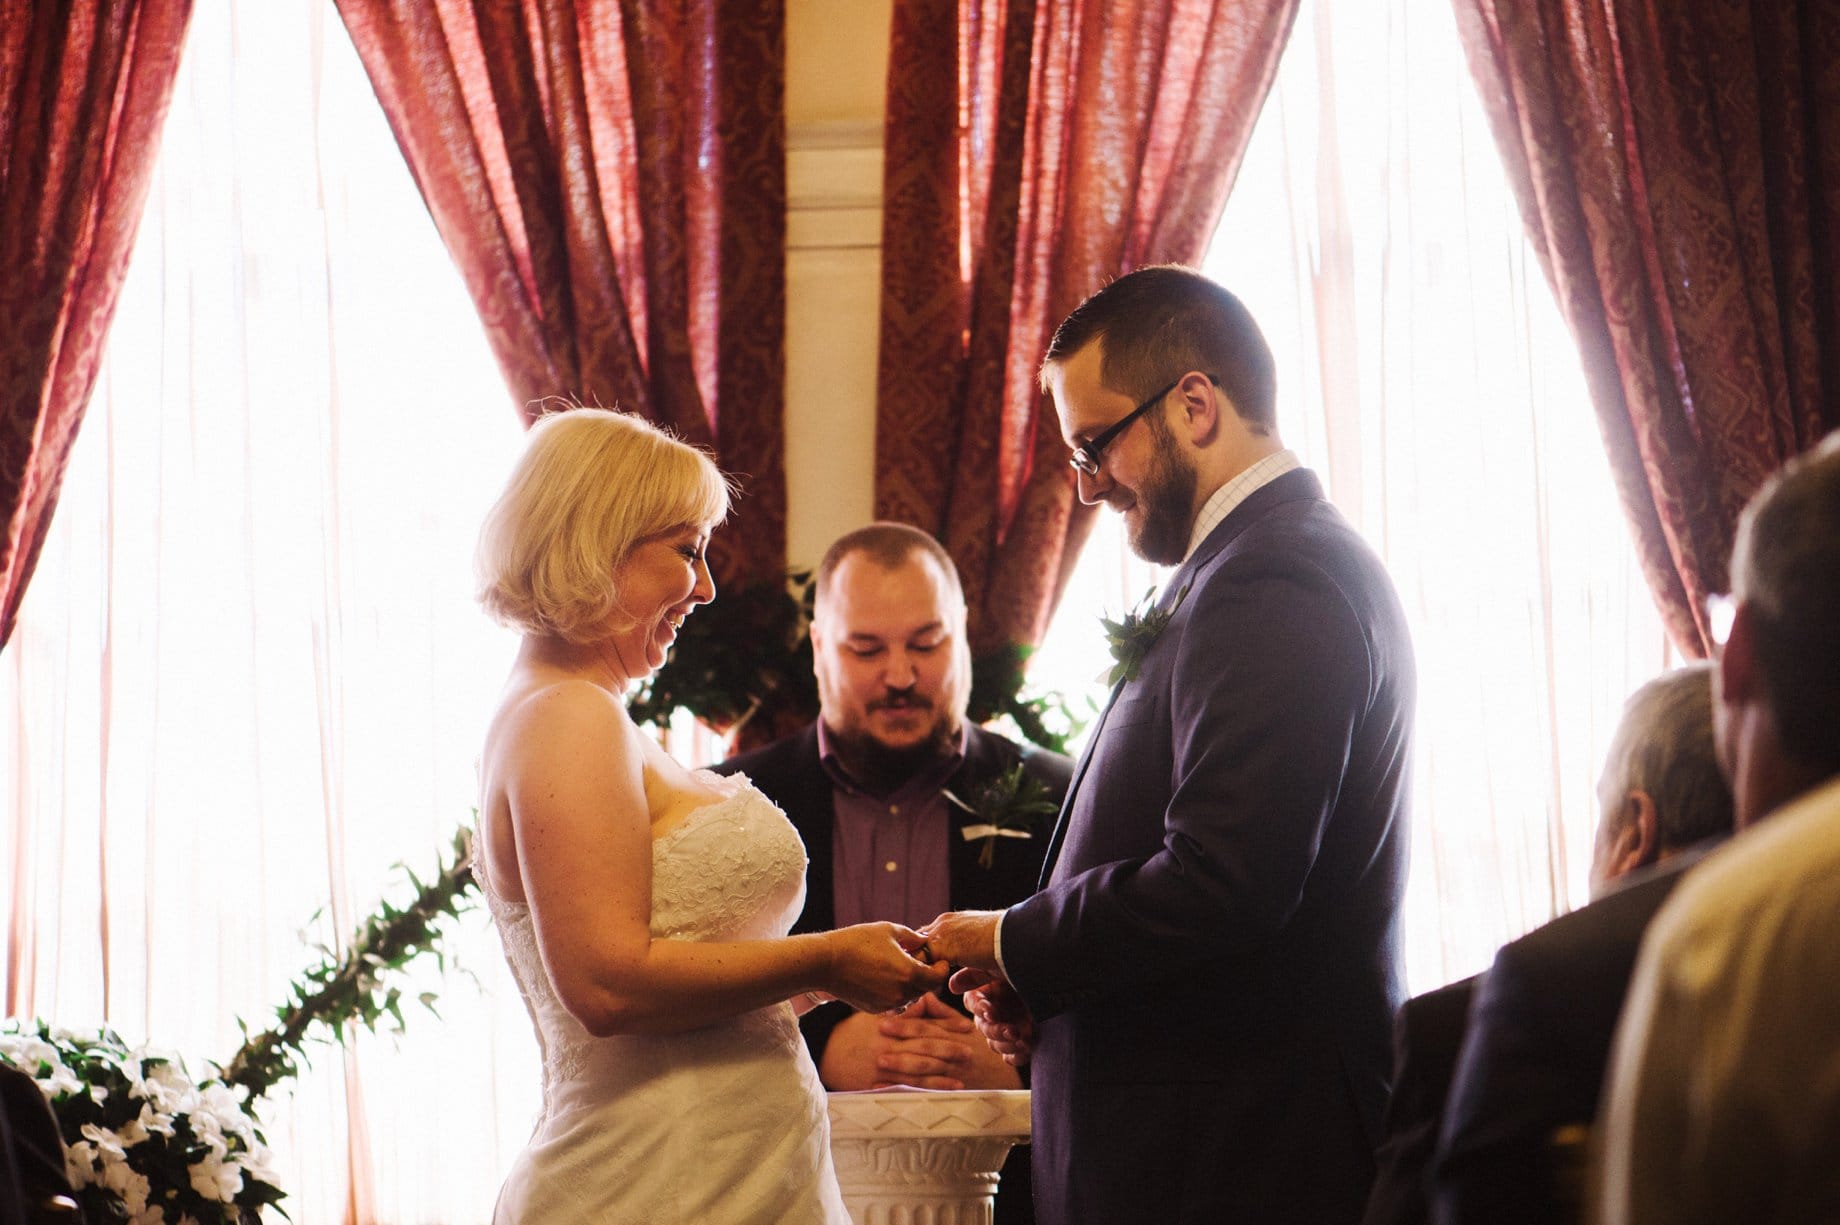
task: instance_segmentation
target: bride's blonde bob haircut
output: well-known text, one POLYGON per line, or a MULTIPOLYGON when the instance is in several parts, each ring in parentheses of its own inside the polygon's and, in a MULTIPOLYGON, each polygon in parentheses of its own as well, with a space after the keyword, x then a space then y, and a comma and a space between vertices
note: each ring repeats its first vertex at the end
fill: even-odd
POLYGON ((502 494, 485 519, 476 550, 477 599, 494 620, 525 633, 556 636, 578 645, 630 627, 634 622, 621 606, 617 575, 633 549, 645 541, 689 528, 710 531, 727 516, 730 484, 707 455, 635 415, 582 406, 545 415, 529 428, 526 447, 502 494))

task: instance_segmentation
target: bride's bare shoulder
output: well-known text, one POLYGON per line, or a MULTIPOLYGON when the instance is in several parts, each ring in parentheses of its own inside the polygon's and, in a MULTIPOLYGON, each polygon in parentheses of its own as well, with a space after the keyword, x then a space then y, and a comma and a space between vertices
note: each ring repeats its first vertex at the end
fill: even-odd
POLYGON ((558 751, 568 753, 584 749, 637 757, 641 750, 640 739, 620 697, 584 678, 536 678, 527 683, 508 685, 486 729, 485 755, 488 760, 525 759, 534 754, 544 758, 558 751))

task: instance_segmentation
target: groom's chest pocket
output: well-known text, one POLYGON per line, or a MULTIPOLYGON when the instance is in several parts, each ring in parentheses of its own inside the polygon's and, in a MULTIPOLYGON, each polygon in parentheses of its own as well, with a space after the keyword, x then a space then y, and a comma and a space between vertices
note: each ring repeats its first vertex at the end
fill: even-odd
POLYGON ((1098 736, 1081 789, 1081 806, 1093 815, 1083 831, 1090 855, 1099 860, 1149 853, 1160 843, 1162 815, 1169 796, 1172 749, 1167 703, 1151 696, 1121 697, 1108 714, 1098 736))

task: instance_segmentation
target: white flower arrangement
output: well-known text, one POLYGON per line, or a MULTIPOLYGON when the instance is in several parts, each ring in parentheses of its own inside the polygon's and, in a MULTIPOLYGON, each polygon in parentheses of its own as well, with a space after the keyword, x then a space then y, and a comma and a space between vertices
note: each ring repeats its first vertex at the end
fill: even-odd
POLYGON ((283 1199, 265 1142, 246 1106, 247 1090, 210 1078, 194 1083, 177 1055, 147 1047, 131 1048, 107 1029, 90 1036, 36 1022, 26 1026, 11 1019, 0 1026, 0 1059, 32 1076, 52 1106, 66 1149, 66 1171, 88 1221, 128 1222, 132 1225, 220 1225, 261 1220, 261 1208, 283 1199))

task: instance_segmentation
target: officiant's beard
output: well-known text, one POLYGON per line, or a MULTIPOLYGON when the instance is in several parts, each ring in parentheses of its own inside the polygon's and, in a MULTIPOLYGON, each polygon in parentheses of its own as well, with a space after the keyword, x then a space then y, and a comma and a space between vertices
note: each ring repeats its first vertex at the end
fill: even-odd
POLYGON ((1132 550, 1145 560, 1160 565, 1178 565, 1187 553, 1198 476, 1194 464, 1181 454, 1174 436, 1159 416, 1148 417, 1154 443, 1150 470, 1137 491, 1137 507, 1142 517, 1133 525, 1127 520, 1128 541, 1132 550))
POLYGON ((912 744, 898 747, 887 745, 860 728, 838 728, 826 725, 827 737, 844 771, 865 790, 876 796, 889 795, 913 778, 941 763, 958 750, 959 734, 958 723, 942 711, 925 738, 912 744))

